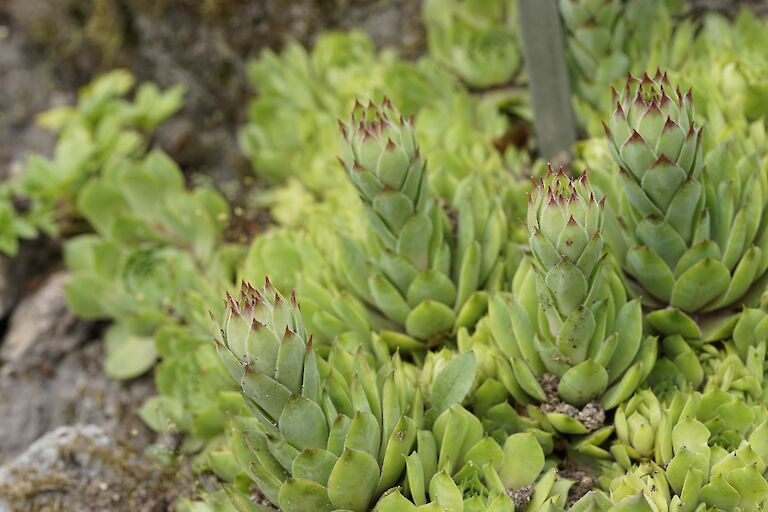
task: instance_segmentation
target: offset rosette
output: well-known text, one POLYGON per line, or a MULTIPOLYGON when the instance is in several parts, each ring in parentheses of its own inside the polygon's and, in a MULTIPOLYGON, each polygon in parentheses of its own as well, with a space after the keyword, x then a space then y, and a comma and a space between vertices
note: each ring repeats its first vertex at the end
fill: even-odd
POLYGON ((367 106, 357 103, 351 115, 349 124, 340 123, 342 138, 340 159, 351 181, 360 194, 371 225, 383 243, 391 250, 396 250, 402 232, 414 228, 418 222, 424 223, 417 215, 424 212, 428 197, 425 164, 419 150, 412 122, 403 118, 386 98, 379 106, 371 103, 367 106))
POLYGON ((691 417, 679 419, 672 430, 670 452, 671 458, 666 465, 651 462, 632 466, 625 474, 613 478, 607 486, 608 491, 605 495, 599 491, 587 495, 580 503, 578 510, 614 511, 619 510, 654 511, 667 510, 697 510, 762 511, 768 504, 768 482, 766 478, 766 459, 768 455, 768 446, 765 425, 760 427, 736 448, 727 449, 711 444, 711 431, 705 424, 691 417))

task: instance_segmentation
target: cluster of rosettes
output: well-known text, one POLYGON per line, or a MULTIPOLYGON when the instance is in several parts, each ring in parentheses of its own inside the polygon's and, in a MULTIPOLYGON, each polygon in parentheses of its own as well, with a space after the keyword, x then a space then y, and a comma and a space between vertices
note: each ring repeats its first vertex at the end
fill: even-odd
POLYGON ((535 255, 546 268, 554 267, 564 258, 579 265, 588 277, 601 254, 603 243, 600 233, 602 225, 602 212, 604 208, 604 198, 598 202, 595 198, 585 170, 577 180, 570 180, 561 167, 557 173, 551 169, 543 179, 533 181, 533 187, 529 199, 527 218, 531 247, 535 255))
POLYGON ((648 170, 660 168, 664 171, 665 183, 658 192, 657 205, 663 208, 664 193, 671 196, 683 182, 697 170, 700 164, 699 151, 701 140, 701 128, 697 129, 694 124, 694 104, 691 90, 685 93, 671 86, 666 74, 658 71, 652 79, 647 73, 640 79, 630 75, 622 92, 613 91, 613 97, 616 107, 609 125, 604 125, 611 149, 624 171, 629 172, 636 180, 643 181, 648 170))

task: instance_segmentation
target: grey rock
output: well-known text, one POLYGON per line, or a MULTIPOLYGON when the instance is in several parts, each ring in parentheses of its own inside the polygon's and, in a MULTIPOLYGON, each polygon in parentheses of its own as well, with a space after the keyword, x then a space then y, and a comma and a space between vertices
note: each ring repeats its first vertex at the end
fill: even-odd
POLYGON ((102 428, 96 425, 74 425, 72 426, 61 426, 43 436, 29 445, 27 449, 16 457, 8 464, 0 469, 0 484, 8 484, 15 478, 12 474, 12 470, 35 470, 45 472, 53 470, 62 470, 66 464, 76 464, 88 476, 92 478, 97 476, 100 470, 99 464, 93 465, 87 453, 75 453, 73 461, 66 461, 62 460, 61 450, 71 446, 78 439, 84 440, 94 446, 108 447, 114 443, 102 428))
POLYGON ((7 373, 9 370, 18 371, 34 366, 40 366, 57 360, 87 339, 91 324, 78 319, 68 306, 64 288, 71 275, 65 272, 59 272, 52 275, 35 291, 23 299, 13 311, 0 353, 0 360, 8 364, 2 369, 7 373))
POLYGON ((60 427, 44 435, 6 465, 0 468, 0 512, 27 510, 103 512, 159 512, 173 509, 173 503, 182 497, 191 495, 193 488, 192 473, 184 467, 167 468, 144 456, 140 452, 123 447, 98 425, 75 425, 60 427))
POLYGON ((0 373, 0 462, 19 453, 30 443, 45 433, 61 425, 80 423, 98 424, 117 438, 138 446, 145 446, 153 441, 154 436, 135 413, 147 398, 155 394, 152 380, 149 376, 127 382, 112 381, 105 376, 103 370, 103 341, 93 340, 39 367, 28 367, 22 371, 0 373))
MULTIPOLYGON (((32 473, 39 475, 55 473, 65 474, 74 472, 78 473, 78 478, 96 478, 102 470, 102 462, 85 452, 76 452, 70 456, 65 457, 63 453, 77 441, 85 442, 95 447, 107 447, 113 444, 108 435, 99 427, 95 425, 76 425, 60 427, 42 437, 33 443, 22 453, 16 457, 8 464, 0 468, 0 488, 10 488, 32 473)), ((0 493, 0 512, 12 512, 11 504, 3 500, 0 493)))

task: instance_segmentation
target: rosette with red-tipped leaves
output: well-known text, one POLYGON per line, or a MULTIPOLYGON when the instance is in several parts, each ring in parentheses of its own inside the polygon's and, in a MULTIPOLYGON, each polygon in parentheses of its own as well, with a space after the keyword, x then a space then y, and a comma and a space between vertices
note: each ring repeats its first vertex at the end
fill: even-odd
POLYGON ((600 422, 575 408, 587 406, 595 413, 599 407, 611 409, 629 397, 652 369, 656 356, 656 340, 643 337, 641 308, 638 300, 628 301, 623 285, 612 264, 606 262, 601 231, 603 220, 603 201, 597 201, 585 173, 575 180, 569 179, 562 170, 556 173, 551 170, 542 181, 535 182, 530 198, 527 223, 531 252, 528 262, 519 268, 513 282, 513 293, 497 294, 490 303, 490 324, 496 343, 509 359, 509 371, 500 371, 503 380, 517 400, 528 404, 540 402, 546 417, 558 430, 569 433, 585 433, 600 427, 600 422))
MULTIPOLYGON (((250 414, 233 417, 229 440, 231 464, 242 472, 241 479, 251 479, 271 502, 285 512, 350 510, 356 512, 367 512, 378 496, 398 482, 406 467, 405 459, 415 442, 424 408, 417 387, 415 369, 406 366, 396 354, 382 366, 380 375, 369 365, 367 356, 361 348, 353 354, 335 346, 325 361, 317 356, 304 329, 298 305, 294 297, 287 301, 267 282, 261 293, 243 282, 238 299, 227 296, 226 309, 220 326, 215 320, 215 340, 219 355, 232 376, 239 382, 250 414)), ((240 494, 231 486, 230 496, 235 502, 240 494)))
POLYGON ((656 305, 670 305, 676 309, 656 313, 648 319, 665 334, 677 332, 693 338, 700 335, 699 328, 684 313, 712 311, 736 304, 768 267, 766 226, 763 215, 768 186, 763 158, 740 148, 749 145, 737 139, 720 145, 702 156, 702 130, 695 125, 692 91, 684 93, 671 85, 666 75, 658 72, 655 76, 630 77, 621 94, 616 93, 616 108, 609 126, 605 126, 610 148, 618 165, 624 194, 623 223, 628 250, 619 256, 626 271, 642 288, 645 299, 655 299, 656 305))
POLYGON ((498 199, 491 196, 479 181, 468 178, 458 186, 448 208, 441 207, 427 184, 426 166, 419 150, 412 122, 403 118, 388 100, 384 99, 381 104, 356 105, 347 124, 341 123, 342 140, 340 160, 359 194, 371 229, 375 235, 373 243, 365 243, 342 235, 338 269, 342 280, 391 323, 379 335, 391 349, 418 350, 436 344, 454 332, 457 327, 473 324, 485 311, 487 299, 483 291, 502 280, 503 269, 500 256, 507 244, 507 221, 498 199))

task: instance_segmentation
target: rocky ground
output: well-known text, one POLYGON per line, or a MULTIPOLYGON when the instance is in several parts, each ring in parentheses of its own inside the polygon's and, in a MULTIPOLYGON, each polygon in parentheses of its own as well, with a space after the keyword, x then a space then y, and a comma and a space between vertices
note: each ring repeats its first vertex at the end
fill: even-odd
MULTIPOLYGON (((290 38, 309 44, 322 29, 359 27, 369 32, 378 44, 398 47, 403 55, 416 56, 424 49, 424 34, 419 22, 419 0, 56 0, 1 0, 0 5, 0 180, 32 152, 50 153, 54 138, 34 124, 35 114, 53 106, 74 101, 77 89, 98 73, 117 66, 128 68, 141 80, 154 80, 164 87, 182 82, 188 86, 185 109, 158 133, 160 143, 183 167, 230 179, 248 172, 248 164, 237 149, 236 129, 242 124, 246 105, 253 92, 245 76, 246 63, 264 47, 278 48, 290 38)), ((150 376, 127 382, 109 381, 102 372, 103 350, 99 339, 104 326, 79 320, 67 309, 62 289, 68 275, 57 269, 60 249, 55 240, 26 243, 15 259, 0 258, 0 467, 0 511, 167 511, 178 497, 193 495, 196 490, 186 469, 163 467, 142 455, 140 449, 152 442, 173 443, 150 432, 133 412, 154 391, 150 376)), ((731 15, 741 4, 768 12, 768 1, 694 0, 698 9, 716 9, 731 15)))

